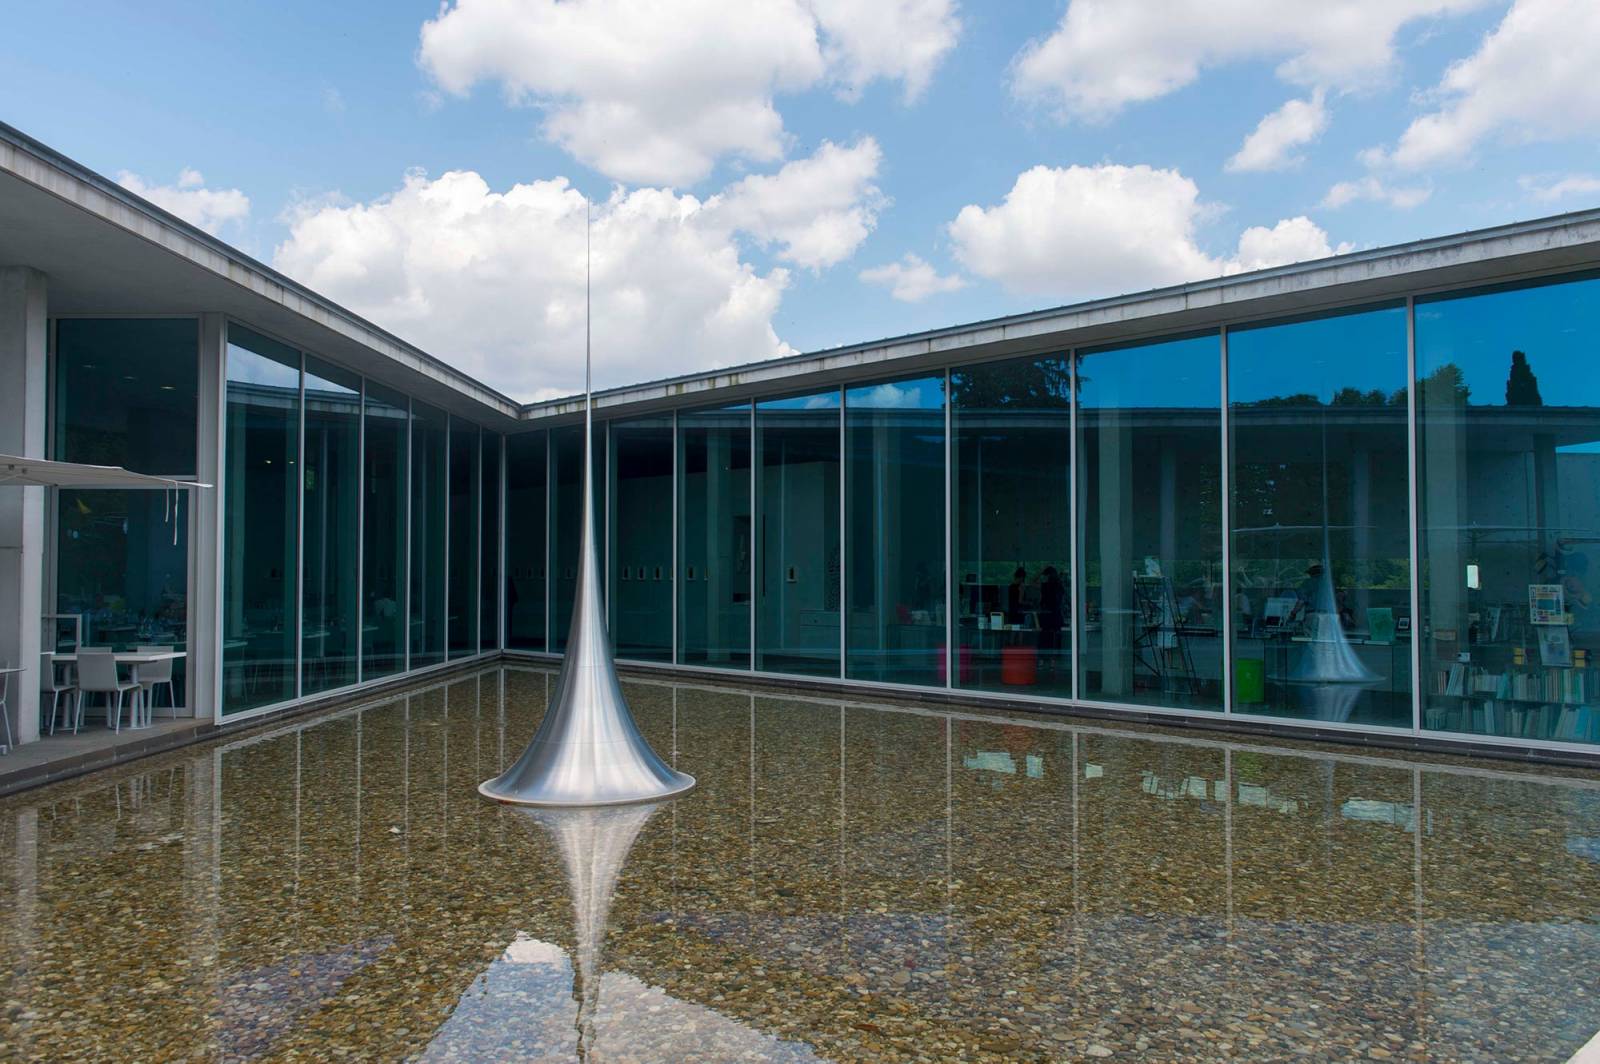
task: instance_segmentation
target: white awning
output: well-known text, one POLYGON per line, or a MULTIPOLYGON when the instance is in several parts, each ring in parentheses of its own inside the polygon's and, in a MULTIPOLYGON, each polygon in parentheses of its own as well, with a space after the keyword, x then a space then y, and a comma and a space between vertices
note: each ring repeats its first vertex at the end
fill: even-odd
POLYGON ((128 489, 169 490, 212 487, 207 484, 137 473, 121 467, 55 461, 0 454, 0 486, 49 486, 91 489, 128 489))

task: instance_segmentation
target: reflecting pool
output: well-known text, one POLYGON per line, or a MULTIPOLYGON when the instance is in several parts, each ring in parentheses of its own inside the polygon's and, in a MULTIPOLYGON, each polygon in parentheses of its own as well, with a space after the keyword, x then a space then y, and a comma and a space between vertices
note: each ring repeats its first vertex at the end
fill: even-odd
POLYGON ((626 691, 654 748, 701 783, 688 797, 611 816, 554 817, 484 802, 474 788, 511 762, 535 728, 553 679, 545 671, 494 668, 279 728, 170 754, 0 801, 0 1057, 7 1059, 330 1059, 682 1061, 1208 1059, 1565 1060, 1600 1028, 1600 774, 1248 740, 1228 741, 1126 726, 778 696, 734 688, 631 682, 626 691))

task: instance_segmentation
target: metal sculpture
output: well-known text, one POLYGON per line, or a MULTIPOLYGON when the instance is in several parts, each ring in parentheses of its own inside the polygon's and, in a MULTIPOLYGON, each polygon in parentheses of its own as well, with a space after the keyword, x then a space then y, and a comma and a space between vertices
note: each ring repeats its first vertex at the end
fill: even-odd
POLYGON ((538 731, 517 761, 501 775, 479 785, 480 793, 498 801, 523 805, 576 807, 655 801, 683 793, 694 787, 695 779, 670 767, 657 756, 637 728, 617 677, 600 597, 593 514, 592 360, 587 319, 589 278, 586 205, 586 341, 583 499, 579 563, 574 606, 567 646, 556 689, 538 731))

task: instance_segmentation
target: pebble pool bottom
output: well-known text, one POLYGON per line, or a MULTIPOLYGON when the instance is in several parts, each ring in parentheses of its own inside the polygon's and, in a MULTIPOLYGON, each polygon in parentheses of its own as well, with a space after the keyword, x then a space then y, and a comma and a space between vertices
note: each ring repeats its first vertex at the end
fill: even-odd
POLYGON ((835 700, 719 686, 633 681, 624 686, 643 730, 661 755, 700 780, 690 795, 629 818, 625 838, 596 839, 593 824, 562 831, 474 790, 515 758, 538 723, 553 678, 543 670, 496 666, 267 730, 221 740, 0 800, 0 1058, 35 1060, 607 1060, 611 1061, 1238 1060, 1564 1061, 1600 1029, 1600 773, 1196 734, 1076 719, 835 700))

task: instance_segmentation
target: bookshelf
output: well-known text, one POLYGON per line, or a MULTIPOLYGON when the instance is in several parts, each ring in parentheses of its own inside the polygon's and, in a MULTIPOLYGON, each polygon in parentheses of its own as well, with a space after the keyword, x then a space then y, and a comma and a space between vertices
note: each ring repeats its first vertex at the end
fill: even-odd
POLYGON ((1433 671, 1429 702, 1424 712, 1424 724, 1427 729, 1559 741, 1600 742, 1600 708, 1589 704, 1592 696, 1600 691, 1600 677, 1594 667, 1494 666, 1459 663, 1439 663, 1433 671))

